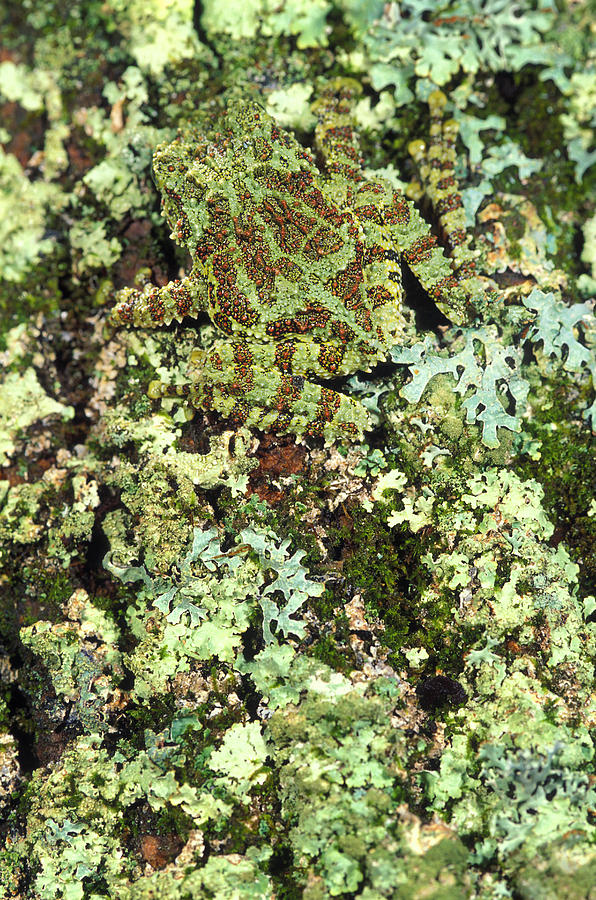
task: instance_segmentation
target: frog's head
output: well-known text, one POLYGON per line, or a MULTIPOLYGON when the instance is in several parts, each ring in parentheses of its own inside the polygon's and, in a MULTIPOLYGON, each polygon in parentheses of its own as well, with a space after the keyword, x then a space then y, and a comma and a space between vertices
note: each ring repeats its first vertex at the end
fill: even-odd
POLYGON ((267 138, 271 138, 271 129, 275 122, 260 104, 252 100, 244 100, 234 99, 229 101, 225 121, 226 125, 236 138, 245 138, 260 135, 267 138))
POLYGON ((236 151, 243 154, 246 159, 252 158, 257 167, 266 162, 279 171, 295 171, 302 168, 308 168, 312 163, 312 157, 297 141, 292 134, 281 127, 271 115, 258 103, 252 100, 234 100, 229 101, 225 121, 225 125, 234 140, 236 151))
POLYGON ((160 191, 167 189, 171 190, 175 189, 180 178, 181 173, 179 168, 186 166, 186 160, 182 159, 184 152, 180 141, 174 141, 170 144, 161 144, 155 151, 153 155, 153 176, 156 184, 160 191))
POLYGON ((154 152, 152 165, 155 183, 160 191, 165 192, 171 191, 180 192, 192 159, 190 150, 191 146, 187 137, 181 133, 173 142, 159 145, 154 152))

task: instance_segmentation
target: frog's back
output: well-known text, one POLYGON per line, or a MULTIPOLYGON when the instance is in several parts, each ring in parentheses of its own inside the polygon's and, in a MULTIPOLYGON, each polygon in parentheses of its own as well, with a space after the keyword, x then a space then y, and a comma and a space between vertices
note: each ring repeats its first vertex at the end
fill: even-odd
POLYGON ((331 187, 317 169, 312 154, 273 121, 258 104, 232 102, 219 130, 207 141, 196 136, 159 149, 155 157, 156 178, 164 196, 164 207, 177 241, 186 245, 208 286, 210 314, 218 327, 227 334, 250 336, 261 341, 277 341, 303 335, 318 341, 330 340, 360 348, 361 355, 379 359, 386 351, 389 333, 400 331, 403 318, 388 287, 386 252, 374 228, 364 228, 351 206, 352 187, 343 190, 337 180, 331 187))

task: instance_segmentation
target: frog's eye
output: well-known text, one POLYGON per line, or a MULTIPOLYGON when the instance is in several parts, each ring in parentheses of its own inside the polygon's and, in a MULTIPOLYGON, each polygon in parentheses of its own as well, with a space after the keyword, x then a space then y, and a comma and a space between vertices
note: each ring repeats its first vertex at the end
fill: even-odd
POLYGON ((174 172, 175 170, 175 166, 171 164, 168 167, 168 171, 170 172, 174 172))

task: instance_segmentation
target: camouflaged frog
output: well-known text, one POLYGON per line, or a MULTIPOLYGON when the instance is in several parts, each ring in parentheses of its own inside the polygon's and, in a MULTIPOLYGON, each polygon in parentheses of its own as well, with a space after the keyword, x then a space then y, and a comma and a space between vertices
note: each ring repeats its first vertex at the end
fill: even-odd
MULTIPOLYGON (((459 196, 453 191, 454 124, 442 121, 443 94, 431 96, 431 142, 427 172, 437 216, 441 218, 453 258, 447 259, 428 226, 411 202, 384 181, 365 178, 351 113, 352 103, 361 88, 346 78, 330 83, 313 107, 318 120, 315 132, 316 149, 325 166, 321 172, 313 156, 254 101, 231 101, 216 130, 207 135, 188 131, 155 151, 153 169, 174 241, 188 249, 193 261, 189 276, 159 289, 148 284, 141 291, 129 288, 120 291, 110 318, 111 324, 151 328, 207 312, 223 335, 208 351, 193 350, 188 369, 189 383, 174 388, 154 381, 149 396, 183 395, 199 410, 214 410, 238 424, 334 439, 359 439, 369 426, 367 413, 357 401, 316 382, 372 368, 402 339, 405 323, 399 262, 403 259, 449 320, 460 323, 473 317, 474 282, 459 196)), ((425 156, 417 144, 413 155, 425 156)))

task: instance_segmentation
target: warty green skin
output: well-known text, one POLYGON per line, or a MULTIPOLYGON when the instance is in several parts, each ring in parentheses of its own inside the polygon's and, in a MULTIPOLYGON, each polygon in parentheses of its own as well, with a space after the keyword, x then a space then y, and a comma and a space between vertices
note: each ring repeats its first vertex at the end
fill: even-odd
POLYGON ((183 394, 197 409, 217 411, 239 425, 322 436, 328 441, 360 438, 369 425, 368 414, 358 402, 315 381, 367 370, 386 357, 390 348, 402 343, 406 319, 401 282, 401 260, 405 260, 424 288, 454 322, 470 321, 475 312, 467 236, 453 221, 462 202, 452 186, 454 123, 442 123, 442 93, 434 101, 431 157, 446 177, 434 186, 435 198, 448 214, 443 218, 455 258, 449 261, 412 203, 382 180, 370 181, 363 175, 357 135, 352 124, 351 107, 360 90, 357 82, 341 79, 331 82, 312 107, 318 118, 315 134, 316 149, 325 162, 325 172, 318 171, 314 156, 285 131, 255 101, 231 101, 225 114, 208 135, 189 131, 155 151, 153 169, 174 241, 188 249, 193 262, 188 277, 159 288, 123 289, 109 318, 113 326, 155 327, 207 312, 223 335, 207 352, 194 350, 189 360, 188 383, 174 389, 156 382, 150 386, 149 396, 183 394))

